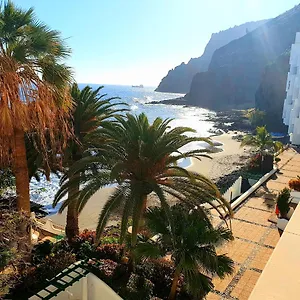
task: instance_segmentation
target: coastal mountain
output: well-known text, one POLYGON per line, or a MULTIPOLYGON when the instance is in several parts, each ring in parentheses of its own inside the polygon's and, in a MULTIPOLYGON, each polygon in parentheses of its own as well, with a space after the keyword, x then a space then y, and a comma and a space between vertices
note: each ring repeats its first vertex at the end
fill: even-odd
MULTIPOLYGON (((207 72, 198 73, 194 76, 189 93, 185 97, 186 103, 215 110, 219 110, 255 107, 255 96, 264 74, 266 66, 274 62, 282 54, 290 50, 291 46, 295 39, 296 32, 300 31, 300 4, 292 9, 267 22, 255 30, 238 39, 231 42, 215 51, 207 72)), ((259 96, 259 92, 257 98, 256 105, 260 108, 260 102, 263 97, 259 96)), ((265 81, 261 84, 265 87, 265 81)), ((272 99, 267 100, 272 102, 272 99)), ((284 95, 282 101, 284 100, 284 95)))
POLYGON ((189 91, 192 80, 195 74, 199 72, 203 72, 207 71, 213 54, 215 50, 227 44, 233 40, 237 39, 252 31, 266 22, 266 20, 261 20, 263 21, 250 22, 221 31, 217 33, 213 33, 208 43, 205 48, 203 55, 197 58, 191 58, 187 64, 183 62, 168 72, 168 73, 161 81, 156 91, 161 92, 186 93, 189 91))
POLYGON ((289 62, 290 56, 290 52, 288 51, 278 57, 272 64, 266 66, 262 76, 262 79, 258 89, 255 95, 255 104, 256 108, 260 110, 265 112, 265 122, 268 128, 268 130, 278 132, 287 132, 287 126, 283 124, 282 117, 283 106, 286 95, 286 86, 287 74, 290 67, 289 62))

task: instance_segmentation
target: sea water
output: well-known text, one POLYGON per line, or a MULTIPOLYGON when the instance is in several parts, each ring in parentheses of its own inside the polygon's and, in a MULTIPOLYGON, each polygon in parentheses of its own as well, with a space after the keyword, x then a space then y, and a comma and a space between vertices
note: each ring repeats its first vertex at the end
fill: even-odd
MULTIPOLYGON (((168 99, 178 98, 183 96, 182 94, 160 93, 154 91, 155 87, 150 87, 138 88, 129 86, 113 85, 105 85, 101 90, 101 94, 107 94, 106 98, 113 97, 121 97, 119 101, 126 102, 130 111, 130 113, 135 114, 145 113, 151 122, 157 117, 164 119, 168 118, 172 120, 170 124, 171 127, 182 126, 194 128, 195 132, 189 135, 195 136, 208 137, 213 126, 212 122, 207 121, 209 116, 214 113, 208 110, 200 108, 171 105, 157 104, 149 104, 149 102, 157 101, 157 102, 168 99)), ((44 178, 39 183, 34 179, 31 180, 30 187, 31 200, 44 205, 46 210, 51 214, 56 213, 58 208, 52 209, 52 204, 54 196, 59 187, 59 179, 54 173, 51 177, 51 182, 47 182, 44 178)), ((207 147, 206 142, 194 142, 185 147, 184 151, 192 149, 203 148, 207 147)), ((187 167, 190 162, 188 159, 180 162, 181 167, 187 167)), ((88 84, 94 89, 102 85, 88 84)), ((79 84, 79 88, 83 88, 87 84, 79 84)))

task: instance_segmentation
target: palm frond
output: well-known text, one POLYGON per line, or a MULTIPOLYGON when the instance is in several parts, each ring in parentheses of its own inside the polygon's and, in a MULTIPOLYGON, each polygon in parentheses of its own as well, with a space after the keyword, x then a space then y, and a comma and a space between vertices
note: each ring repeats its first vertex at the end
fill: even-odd
POLYGON ((155 259, 160 257, 164 254, 158 246, 158 245, 149 241, 148 242, 144 242, 138 243, 134 249, 133 250, 134 256, 137 261, 140 261, 145 260, 149 258, 155 259))
POLYGON ((100 214, 96 231, 96 241, 99 241, 101 235, 107 223, 109 217, 112 213, 114 209, 120 205, 124 199, 124 187, 122 186, 115 189, 115 190, 110 196, 108 200, 105 204, 100 214))
POLYGON ((222 279, 227 275, 229 275, 233 273, 234 271, 234 261, 227 256, 225 255, 218 255, 217 257, 217 261, 218 267, 216 271, 216 274, 222 279))

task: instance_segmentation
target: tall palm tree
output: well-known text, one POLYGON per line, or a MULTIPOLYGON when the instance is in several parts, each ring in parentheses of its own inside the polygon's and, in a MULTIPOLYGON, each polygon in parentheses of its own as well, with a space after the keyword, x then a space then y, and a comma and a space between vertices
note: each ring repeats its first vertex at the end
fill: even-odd
POLYGON ((271 134, 268 132, 265 126, 261 126, 256 128, 256 134, 254 135, 249 134, 244 137, 241 144, 241 147, 246 146, 246 145, 254 147, 263 156, 265 155, 268 150, 272 153, 274 153, 282 148, 282 143, 281 143, 277 141, 273 141, 271 134))
MULTIPOLYGON (((87 151, 101 148, 107 142, 102 132, 106 125, 114 121, 117 116, 126 109, 124 103, 116 102, 112 101, 119 98, 116 97, 105 99, 106 94, 99 95, 103 87, 101 86, 94 90, 88 86, 85 87, 80 91, 77 84, 73 84, 71 91, 72 98, 75 104, 75 107, 72 113, 72 120, 74 131, 74 135, 69 139, 64 158, 65 172, 66 175, 63 179, 64 182, 68 177, 67 170, 76 162, 83 158, 84 152, 87 151)), ((69 203, 67 211, 66 234, 68 240, 72 240, 75 236, 79 234, 78 217, 77 205, 76 201, 71 201, 78 193, 80 186, 80 181, 76 181, 73 189, 68 192, 68 201, 69 203)), ((75 175, 72 175, 80 178, 80 172, 75 175)))
POLYGON ((257 127, 256 130, 256 134, 254 135, 249 134, 244 137, 242 141, 241 146, 242 147, 246 145, 253 147, 259 152, 260 156, 260 162, 259 160, 261 170, 262 172, 266 171, 270 171, 273 167, 273 157, 272 157, 277 151, 281 150, 283 146, 281 142, 277 141, 273 141, 271 134, 268 132, 265 126, 261 126, 263 127, 257 127), (269 157, 270 159, 268 164, 267 155, 272 155, 269 157))
POLYGON ((215 275, 223 279, 226 274, 232 274, 234 267, 234 263, 228 256, 221 254, 217 255, 216 248, 224 243, 233 239, 231 231, 227 228, 220 227, 214 228, 211 223, 207 218, 203 218, 197 209, 189 210, 183 206, 178 204, 171 207, 170 219, 173 225, 171 227, 164 210, 158 207, 148 208, 145 218, 146 220, 146 226, 149 230, 149 234, 156 237, 155 242, 153 242, 153 238, 146 241, 138 243, 135 249, 136 257, 143 258, 153 257, 168 253, 175 265, 175 269, 169 299, 175 299, 179 279, 182 273, 188 290, 195 298, 200 299, 213 289, 212 279, 215 275))
MULTIPOLYGON (((123 242, 128 225, 129 216, 132 216, 133 221, 131 246, 136 246, 137 236, 141 223, 141 219, 146 209, 148 197, 151 193, 155 194, 158 198, 168 217, 169 207, 166 196, 171 196, 177 201, 183 202, 190 207, 206 203, 214 207, 222 214, 230 213, 230 205, 221 196, 217 188, 211 181, 200 174, 188 171, 178 165, 178 161, 183 158, 204 156, 203 150, 195 150, 184 152, 181 148, 194 141, 206 141, 210 143, 209 139, 190 137, 185 134, 194 131, 190 128, 182 127, 170 128, 171 119, 163 120, 157 117, 151 125, 145 114, 134 116, 127 113, 126 118, 118 117, 118 122, 107 127, 106 134, 109 141, 109 150, 82 159, 79 163, 74 165, 71 171, 75 173, 79 170, 85 170, 85 176, 80 178, 82 188, 77 197, 79 211, 82 209, 92 194, 109 181, 109 176, 112 183, 117 181, 118 185, 105 204, 99 218, 97 229, 98 240, 105 227, 110 216, 116 208, 123 207, 120 242, 123 242), (93 173, 94 166, 97 166, 97 171, 93 173)), ((71 180, 64 183, 56 196, 54 204, 64 197, 70 189, 75 186, 71 180)), ((72 199, 67 199, 62 205, 61 210, 68 206, 72 199)), ((203 215, 205 212, 201 205, 198 209, 203 209, 203 215)))
POLYGON ((17 205, 19 210, 30 211, 29 190, 29 177, 26 157, 25 136, 28 135, 35 140, 35 144, 39 144, 43 159, 47 162, 48 154, 45 140, 49 139, 52 148, 56 148, 56 154, 63 145, 62 140, 70 134, 67 118, 72 104, 66 88, 69 84, 71 79, 70 69, 61 62, 69 55, 70 51, 64 44, 59 32, 50 29, 35 17, 33 9, 24 10, 15 6, 11 1, 2 1, 0 9, 0 89, 1 93, 0 102, 0 166, 11 165, 16 179, 17 205))

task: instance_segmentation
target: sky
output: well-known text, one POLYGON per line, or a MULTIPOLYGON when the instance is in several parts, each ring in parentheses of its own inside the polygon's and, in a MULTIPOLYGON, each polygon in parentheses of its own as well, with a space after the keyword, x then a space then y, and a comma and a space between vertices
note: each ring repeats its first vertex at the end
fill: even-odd
POLYGON ((138 0, 13 0, 18 6, 27 9, 34 6, 37 17, 53 29, 59 30, 73 52, 67 63, 73 68, 75 80, 80 83, 123 84, 123 85, 142 84, 150 86, 157 86, 162 78, 167 74, 168 70, 183 62, 187 62, 192 57, 200 57, 212 34, 246 22, 272 18, 299 4, 299 0, 138 0))

